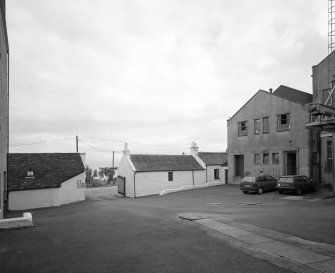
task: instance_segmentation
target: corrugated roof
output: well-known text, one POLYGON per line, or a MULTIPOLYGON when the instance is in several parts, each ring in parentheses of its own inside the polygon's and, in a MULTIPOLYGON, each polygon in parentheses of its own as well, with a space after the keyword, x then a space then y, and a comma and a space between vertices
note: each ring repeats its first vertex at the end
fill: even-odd
POLYGON ((222 153, 216 152, 199 152, 198 155, 205 163, 207 165, 218 165, 227 166, 227 153, 223 152, 222 153))
POLYGON ((273 93, 273 95, 283 98, 296 103, 303 104, 312 103, 313 99, 313 95, 312 94, 301 91, 282 85, 280 85, 273 93))
POLYGON ((16 190, 39 189, 60 187, 61 183, 85 171, 85 169, 80 154, 76 153, 12 153, 8 155, 8 190, 11 191, 16 190), (27 172, 31 171, 33 172, 33 178, 27 178, 27 172))
POLYGON ((138 171, 148 172, 151 171, 178 171, 199 170, 203 170, 202 166, 197 162, 193 156, 189 155, 151 155, 131 154, 130 158, 137 172, 138 171))

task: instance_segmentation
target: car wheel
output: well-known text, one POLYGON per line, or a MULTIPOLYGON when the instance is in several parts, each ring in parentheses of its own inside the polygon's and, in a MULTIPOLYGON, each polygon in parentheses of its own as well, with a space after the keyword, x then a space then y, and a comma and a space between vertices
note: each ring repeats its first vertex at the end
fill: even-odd
POLYGON ((302 193, 303 193, 301 188, 297 188, 299 189, 296 189, 296 194, 298 195, 302 195, 302 193))
POLYGON ((261 194, 263 193, 263 188, 260 187, 258 190, 258 193, 261 194))
POLYGON ((281 194, 284 192, 282 190, 278 190, 278 193, 281 194))
POLYGON ((247 194, 247 191, 243 191, 244 194, 247 194))

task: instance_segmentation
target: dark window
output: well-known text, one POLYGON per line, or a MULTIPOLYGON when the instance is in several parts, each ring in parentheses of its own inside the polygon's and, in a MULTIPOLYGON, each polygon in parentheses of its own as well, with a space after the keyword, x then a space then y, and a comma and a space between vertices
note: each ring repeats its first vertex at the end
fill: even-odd
POLYGON ((290 115, 288 114, 281 114, 283 115, 278 115, 277 118, 277 131, 286 131, 290 129, 290 115))
POLYGON ((220 179, 220 176, 219 169, 214 169, 214 179, 220 179))
POLYGON ((277 165, 279 164, 279 153, 273 153, 272 156, 272 164, 277 165))
POLYGON ((173 172, 168 172, 168 181, 173 181, 173 172))
POLYGON ((332 143, 332 141, 327 141, 327 158, 328 160, 332 160, 333 158, 332 143))
POLYGON ((254 154, 254 164, 258 165, 262 163, 261 162, 260 154, 254 154))
POLYGON ((268 153, 264 153, 263 156, 263 164, 268 165, 269 163, 269 154, 268 153))
POLYGON ((255 119, 254 122, 254 134, 257 135, 255 134, 260 134, 260 119, 255 119))
POLYGON ((238 125, 238 136, 247 136, 248 134, 247 125, 247 121, 241 121, 243 122, 239 122, 238 125))
POLYGON ((269 133, 269 117, 264 117, 263 120, 263 134, 265 134, 269 133))

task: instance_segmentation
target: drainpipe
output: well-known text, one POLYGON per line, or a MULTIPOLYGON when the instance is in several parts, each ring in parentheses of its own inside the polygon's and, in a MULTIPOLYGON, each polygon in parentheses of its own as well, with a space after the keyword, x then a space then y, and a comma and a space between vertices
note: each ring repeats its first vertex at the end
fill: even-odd
POLYGON ((208 179, 207 168, 207 164, 206 166, 206 183, 208 183, 208 179))
POLYGON ((134 173, 134 196, 136 199, 136 191, 135 180, 136 170, 134 173))
POLYGON ((192 170, 192 177, 193 187, 194 185, 194 170, 192 170))
POLYGON ((335 195, 335 171, 334 173, 335 167, 335 160, 334 155, 335 151, 335 147, 334 143, 335 139, 335 135, 333 132, 332 137, 332 143, 333 155, 332 154, 333 161, 333 169, 332 167, 333 179, 332 192, 333 198, 335 195))

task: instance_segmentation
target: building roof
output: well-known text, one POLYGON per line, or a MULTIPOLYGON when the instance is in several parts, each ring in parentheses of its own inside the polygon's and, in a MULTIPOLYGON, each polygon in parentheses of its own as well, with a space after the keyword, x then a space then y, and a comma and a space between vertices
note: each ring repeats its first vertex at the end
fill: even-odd
POLYGON ((281 98, 286 99, 293 102, 297 103, 302 104, 312 103, 313 99, 313 95, 312 94, 301 91, 282 85, 280 85, 272 94, 281 98))
POLYGON ((218 165, 227 166, 227 153, 223 152, 219 153, 220 152, 199 152, 198 155, 204 162, 207 165, 218 165))
POLYGON ((269 95, 273 95, 282 99, 283 99, 296 103, 301 104, 312 103, 313 98, 312 94, 301 91, 282 85, 281 85, 272 93, 268 92, 261 89, 254 94, 242 107, 231 116, 231 117, 227 119, 230 120, 239 112, 255 97, 259 94, 269 95))
POLYGON ((10 153, 8 156, 8 190, 11 191, 17 190, 40 189, 60 187, 62 183, 84 172, 85 168, 82 160, 80 154, 76 153, 10 153), (27 178, 27 172, 33 171, 33 176, 27 178))
POLYGON ((196 160, 193 156, 189 155, 151 155, 131 154, 130 158, 136 170, 140 172, 163 171, 180 171, 201 170, 205 170, 196 160))

